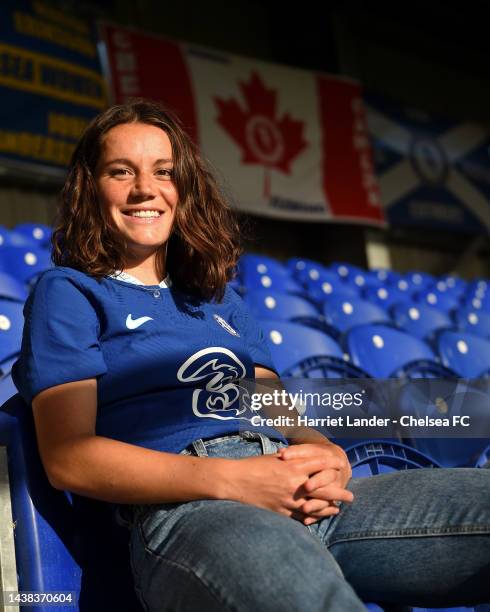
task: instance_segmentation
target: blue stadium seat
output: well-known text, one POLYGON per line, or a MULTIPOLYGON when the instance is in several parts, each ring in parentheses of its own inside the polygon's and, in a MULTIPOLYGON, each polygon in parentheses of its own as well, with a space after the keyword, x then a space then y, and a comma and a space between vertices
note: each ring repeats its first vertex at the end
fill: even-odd
POLYGON ((267 256, 249 253, 242 255, 238 263, 238 270, 240 275, 253 274, 255 273, 260 274, 279 274, 290 275, 289 271, 282 263, 275 259, 267 256))
POLYGON ((246 265, 241 267, 240 279, 242 284, 247 290, 268 289, 295 294, 304 294, 302 286, 291 276, 289 270, 276 262, 276 266, 262 263, 248 262, 246 265), (266 270, 264 273, 260 270, 266 270))
POLYGON ((354 298, 359 296, 359 289, 354 285, 348 283, 341 280, 332 272, 313 269, 308 272, 309 276, 305 282, 305 289, 308 296, 320 305, 322 304, 327 297, 334 295, 349 296, 354 298))
POLYGON ((51 226, 39 223, 22 223, 15 226, 14 230, 15 232, 26 236, 42 247, 49 247, 52 230, 51 226))
POLYGON ((408 282, 419 290, 420 290, 433 284, 435 280, 435 277, 427 273, 419 271, 410 271, 403 276, 408 282))
POLYGON ((429 457, 404 444, 385 440, 373 440, 369 441, 364 441, 345 448, 353 473, 353 477, 368 477, 379 474, 408 469, 421 468, 436 468, 440 466, 429 457))
POLYGON ((1 225, 0 226, 0 248, 8 244, 9 242, 9 238, 10 230, 8 230, 5 226, 1 225))
POLYGON ((369 271, 368 275, 374 278, 383 284, 395 284, 397 280, 401 279, 401 275, 397 272, 388 269, 380 268, 376 268, 369 271))
POLYGON ((490 467, 490 445, 483 450, 475 463, 475 467, 485 468, 489 469, 490 467))
POLYGON ((410 293, 407 291, 402 291, 395 286, 386 286, 378 288, 372 287, 367 287, 363 293, 365 299, 387 310, 388 310, 397 303, 401 303, 410 299, 410 293))
POLYGON ((51 261, 50 254, 47 250, 38 248, 36 244, 34 247, 26 246, 8 246, 0 248, 0 272, 4 272, 12 275, 20 281, 26 283, 30 282, 38 276, 43 271, 53 266, 51 261))
POLYGON ((390 323, 390 320, 385 310, 378 306, 367 301, 361 299, 332 295, 325 300, 323 308, 323 312, 326 323, 334 327, 343 333, 355 326, 370 323, 390 323))
POLYGON ((445 291, 439 291, 433 288, 429 288, 415 294, 414 297, 415 301, 426 305, 435 307, 446 312, 449 312, 458 308, 461 303, 459 298, 445 291))
POLYGON ((454 327, 448 314, 435 308, 409 301, 397 304, 392 309, 392 318, 395 324, 412 335, 422 339, 430 337, 436 330, 454 327))
POLYGON ((31 411, 18 394, 1 407, 1 411, 15 416, 16 422, 8 445, 8 455, 13 519, 16 525, 15 534, 16 556, 20 591, 76 591, 79 605, 71 608, 42 605, 30 608, 34 612, 50 612, 69 609, 91 612, 99 612, 111 610, 134 612, 141 610, 134 591, 128 556, 128 531, 114 523, 112 505, 65 493, 55 489, 49 484, 38 454, 31 411))
POLYGON ((472 308, 464 308, 457 311, 454 316, 458 329, 465 332, 488 339, 490 338, 490 313, 472 308))
POLYGON ((318 318, 319 313, 315 307, 308 301, 298 296, 266 290, 257 290, 247 292, 244 299, 255 318, 260 319, 267 319, 289 321, 293 321, 299 318, 318 318))
MULTIPOLYGON (((364 278, 368 273, 360 267, 355 265, 342 262, 335 262, 330 265, 328 269, 335 272, 342 280, 354 282, 356 277, 360 278, 364 278)), ((358 281, 358 286, 362 287, 365 283, 361 282, 360 285, 358 281)))
POLYGON ((20 352, 24 322, 23 311, 23 303, 4 299, 0 299, 0 370, 5 374, 7 371, 6 363, 16 356, 20 352))
POLYGON ((366 377, 365 373, 346 362, 342 350, 335 340, 320 331, 297 324, 263 320, 259 322, 269 345, 274 365, 280 375, 285 377, 340 378, 353 378, 366 377))
POLYGON ((448 377, 451 373, 439 364, 435 355, 428 345, 422 341, 400 330, 381 325, 362 325, 352 329, 347 333, 345 344, 354 365, 358 366, 376 378, 403 377, 414 378, 437 377, 448 377))
POLYGON ((490 375, 490 341, 478 337, 467 333, 455 331, 443 331, 438 335, 437 342, 437 347, 442 363, 456 372, 460 377, 469 379, 482 377, 490 375))
POLYGON ((7 299, 19 302, 24 302, 27 297, 27 292, 23 283, 19 282, 15 277, 9 274, 0 271, 0 298, 7 299))

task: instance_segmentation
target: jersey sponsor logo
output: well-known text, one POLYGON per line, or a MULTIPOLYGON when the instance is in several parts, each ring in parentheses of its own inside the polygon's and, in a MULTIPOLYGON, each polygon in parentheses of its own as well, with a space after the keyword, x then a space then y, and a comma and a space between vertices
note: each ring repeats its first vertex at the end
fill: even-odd
POLYGON ((210 347, 196 352, 183 363, 177 373, 178 380, 183 383, 191 383, 198 388, 194 390, 192 398, 192 410, 195 416, 202 418, 212 418, 220 420, 240 419, 250 421, 253 415, 247 390, 239 386, 239 379, 246 377, 246 369, 244 365, 232 351, 223 347, 210 347))
POLYGON ((126 324, 127 328, 132 330, 136 329, 148 321, 153 320, 153 318, 148 316, 143 316, 136 319, 132 319, 132 314, 128 314, 126 321, 126 324))
POLYGON ((240 334, 226 322, 223 318, 216 314, 214 314, 213 317, 219 325, 232 335, 236 337, 240 337, 240 334))

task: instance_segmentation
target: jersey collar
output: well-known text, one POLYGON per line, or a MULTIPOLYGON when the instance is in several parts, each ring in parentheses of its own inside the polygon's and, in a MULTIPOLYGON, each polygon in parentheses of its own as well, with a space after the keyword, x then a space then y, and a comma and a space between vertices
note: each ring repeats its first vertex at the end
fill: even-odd
MULTIPOLYGON (((117 280, 120 280, 138 285, 146 286, 145 284, 138 279, 126 272, 117 270, 112 274, 106 276, 109 278, 113 278, 117 280)), ((166 278, 161 281, 158 285, 161 288, 167 288, 171 287, 171 281, 169 276, 167 274, 166 278)))

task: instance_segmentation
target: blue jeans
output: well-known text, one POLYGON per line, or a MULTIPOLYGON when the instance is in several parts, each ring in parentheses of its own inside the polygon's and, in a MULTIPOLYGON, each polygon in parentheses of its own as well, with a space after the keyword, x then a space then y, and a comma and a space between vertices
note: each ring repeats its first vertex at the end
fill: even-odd
MULTIPOLYGON (((240 612, 347 612, 366 611, 361 600, 396 606, 406 604, 424 607, 468 605, 490 601, 490 470, 457 468, 410 470, 351 480, 348 486, 356 498, 351 505, 344 504, 339 514, 322 520, 307 527, 295 520, 265 509, 229 500, 202 500, 180 503, 134 506, 130 543, 131 559, 137 592, 145 610, 153 612, 205 610, 211 612, 235 611, 240 612)), ((261 434, 243 433, 195 443, 181 453, 238 458, 275 452, 282 444, 261 434)))

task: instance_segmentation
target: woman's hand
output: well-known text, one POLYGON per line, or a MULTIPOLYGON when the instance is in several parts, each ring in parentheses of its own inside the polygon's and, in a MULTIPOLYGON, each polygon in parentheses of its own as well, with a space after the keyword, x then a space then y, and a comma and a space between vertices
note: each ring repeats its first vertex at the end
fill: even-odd
MULTIPOLYGON (((303 456, 291 457, 283 459, 279 453, 235 460, 237 469, 233 471, 229 484, 232 488, 229 498, 268 509, 304 522, 312 516, 304 512, 303 507, 310 499, 311 492, 307 483, 318 474, 323 474, 324 479, 330 477, 328 489, 335 500, 351 501, 352 494, 339 485, 340 471, 344 465, 342 458, 331 453, 303 452, 303 456)), ((322 509, 322 516, 333 516, 340 510, 334 505, 322 509)), ((316 489, 319 482, 318 478, 314 481, 316 489)))
POLYGON ((337 469, 327 468, 318 472, 310 477, 303 487, 307 495, 307 499, 299 509, 305 516, 303 521, 305 525, 311 524, 322 518, 332 515, 331 511, 332 507, 336 507, 336 502, 342 501, 353 502, 353 494, 344 488, 352 476, 352 471, 347 456, 341 447, 331 443, 315 443, 295 444, 279 450, 279 455, 283 461, 290 461, 300 458, 317 457, 338 458, 341 462, 341 468, 337 469), (345 494, 341 498, 338 494, 339 489, 345 494))

